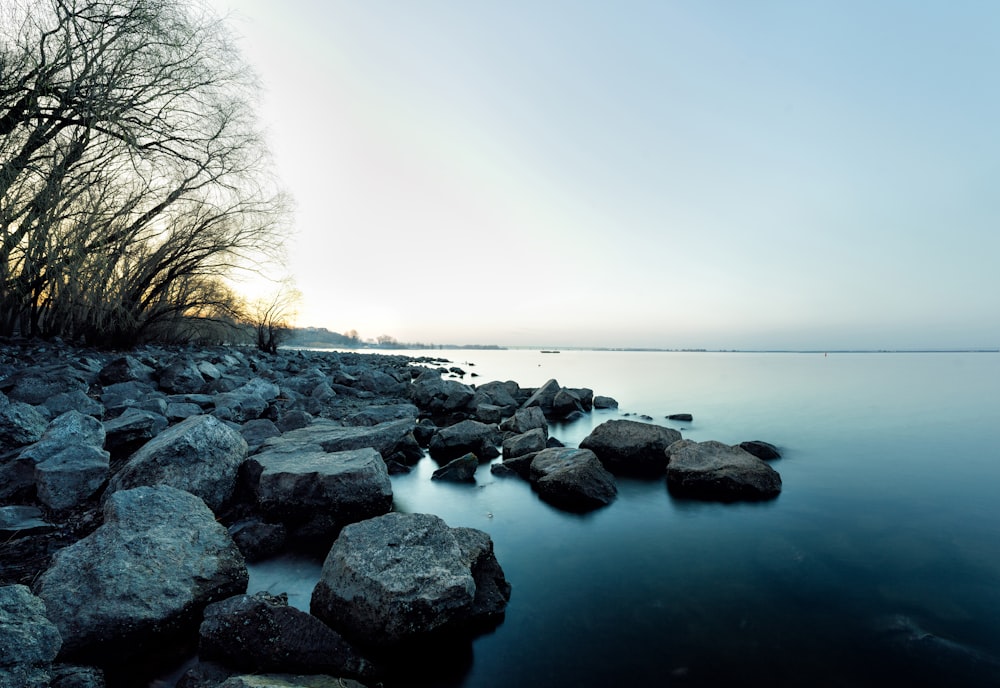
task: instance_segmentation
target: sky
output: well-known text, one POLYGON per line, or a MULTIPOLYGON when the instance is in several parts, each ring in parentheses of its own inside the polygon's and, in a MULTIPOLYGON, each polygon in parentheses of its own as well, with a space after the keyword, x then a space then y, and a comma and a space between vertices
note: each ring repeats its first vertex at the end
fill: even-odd
POLYGON ((264 86, 260 111, 278 174, 296 204, 287 240, 290 271, 302 296, 296 324, 425 343, 674 348, 943 348, 1000 346, 1000 2, 888 0, 786 1, 390 0, 211 0, 239 37, 243 55, 264 86))

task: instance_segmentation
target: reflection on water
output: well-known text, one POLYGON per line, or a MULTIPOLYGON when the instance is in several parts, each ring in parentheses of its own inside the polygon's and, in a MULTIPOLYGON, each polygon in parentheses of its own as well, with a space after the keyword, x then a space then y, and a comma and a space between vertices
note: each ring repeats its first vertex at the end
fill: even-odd
MULTIPOLYGON (((521 479, 496 477, 482 464, 472 485, 430 481, 435 464, 425 458, 410 475, 393 476, 396 510, 435 513, 453 526, 472 526, 489 532, 513 592, 504 624, 473 642, 471 662, 462 676, 437 675, 426 666, 400 685, 498 686, 707 685, 742 682, 795 686, 951 685, 949 677, 962 676, 962 685, 994 685, 993 658, 1000 655, 1000 517, 995 499, 1000 463, 993 437, 1000 415, 1000 357, 991 354, 933 355, 637 354, 575 351, 542 358, 535 352, 463 352, 483 380, 514 379, 528 386, 554 377, 566 386, 588 386, 619 399, 623 412, 647 413, 694 440, 768 440, 782 447, 784 458, 772 464, 783 475, 784 491, 776 501, 750 504, 720 504, 676 500, 668 494, 663 480, 619 480, 619 497, 611 506, 583 515, 563 513, 543 503, 521 479), (664 415, 691 412, 693 423, 669 423, 664 415), (908 625, 884 623, 902 617, 908 625)), ((322 562, 288 558, 252 567, 252 587, 290 594, 293 605, 305 609, 322 562)), ((601 421, 621 415, 604 410, 576 423, 552 426, 552 434, 574 446, 601 421)))

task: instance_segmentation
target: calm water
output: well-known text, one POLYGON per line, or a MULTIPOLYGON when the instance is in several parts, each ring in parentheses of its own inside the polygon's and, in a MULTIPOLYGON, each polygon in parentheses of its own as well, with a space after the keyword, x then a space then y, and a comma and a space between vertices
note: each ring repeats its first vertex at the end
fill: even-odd
MULTIPOLYGON (((537 386, 554 377, 564 386, 586 386, 620 401, 620 410, 598 412, 574 424, 552 426, 551 434, 574 446, 597 424, 625 413, 645 414, 695 440, 766 440, 779 446, 785 456, 773 464, 784 480, 780 498, 763 504, 716 504, 675 500, 662 481, 619 480, 619 497, 612 506, 584 516, 563 513, 538 500, 525 481, 493 477, 483 465, 474 486, 431 482, 432 462, 425 458, 412 474, 393 478, 396 510, 436 513, 453 526, 472 526, 489 532, 513 592, 504 624, 473 642, 460 669, 448 675, 413 666, 411 685, 492 686, 717 685, 724 682, 796 686, 995 685, 1000 649, 1000 452, 1000 354, 807 354, 465 351, 444 353, 477 377, 470 382, 513 379, 523 386, 537 386), (691 412, 693 423, 667 422, 665 414, 691 412)), ((320 564, 289 559, 253 569, 251 587, 290 592, 293 604, 306 608, 320 564)), ((463 653, 441 649, 443 659, 463 653)))

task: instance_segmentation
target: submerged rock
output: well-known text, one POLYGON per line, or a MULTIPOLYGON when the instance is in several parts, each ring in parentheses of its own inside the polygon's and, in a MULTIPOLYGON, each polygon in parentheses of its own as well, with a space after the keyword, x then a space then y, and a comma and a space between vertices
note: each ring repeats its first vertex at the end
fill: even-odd
POLYGON ((467 528, 451 528, 439 517, 427 514, 391 513, 346 527, 335 542, 324 563, 321 577, 312 594, 311 612, 349 638, 374 646, 390 646, 432 634, 449 631, 470 632, 481 624, 499 620, 503 615, 510 593, 510 586, 494 556, 492 541, 485 532, 467 528))
POLYGON ((781 479, 779 474, 760 459, 738 447, 732 447, 716 441, 697 442, 689 440, 680 440, 668 448, 667 484, 673 494, 704 499, 715 499, 724 501, 769 499, 777 496, 781 490, 781 479))
POLYGON ((469 453, 455 459, 433 472, 432 477, 433 480, 442 480, 456 482, 475 482, 475 473, 479 464, 479 459, 474 453, 469 453))
POLYGON ((781 454, 775 445, 760 440, 744 441, 737 445, 742 449, 763 460, 772 460, 781 458, 781 454))

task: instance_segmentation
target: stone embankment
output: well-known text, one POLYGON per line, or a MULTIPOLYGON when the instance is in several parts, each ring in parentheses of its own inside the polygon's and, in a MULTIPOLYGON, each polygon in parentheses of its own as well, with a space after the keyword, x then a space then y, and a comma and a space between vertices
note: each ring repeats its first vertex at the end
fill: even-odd
POLYGON ((182 349, 151 346, 117 355, 44 342, 0 345, 0 686, 127 686, 137 669, 197 651, 200 661, 177 684, 186 688, 255 685, 360 685, 382 682, 394 653, 421 642, 469 638, 501 622, 511 591, 487 532, 451 527, 431 514, 393 514, 392 478, 428 455, 440 465, 433 479, 474 482, 476 469, 486 462, 496 475, 521 476, 553 507, 582 512, 608 506, 617 496, 615 475, 665 476, 672 494, 722 500, 772 498, 780 489, 780 477, 758 457, 775 458, 775 447, 755 440, 738 447, 683 441, 677 431, 631 420, 611 420, 598 426, 579 448, 565 447, 548 435, 549 423, 617 407, 616 400, 550 381, 538 389, 523 389, 511 381, 469 385, 442 359, 288 350, 272 356, 237 348, 182 349), (326 555, 309 613, 289 607, 285 595, 247 595, 247 563, 272 557, 294 547, 326 555))

